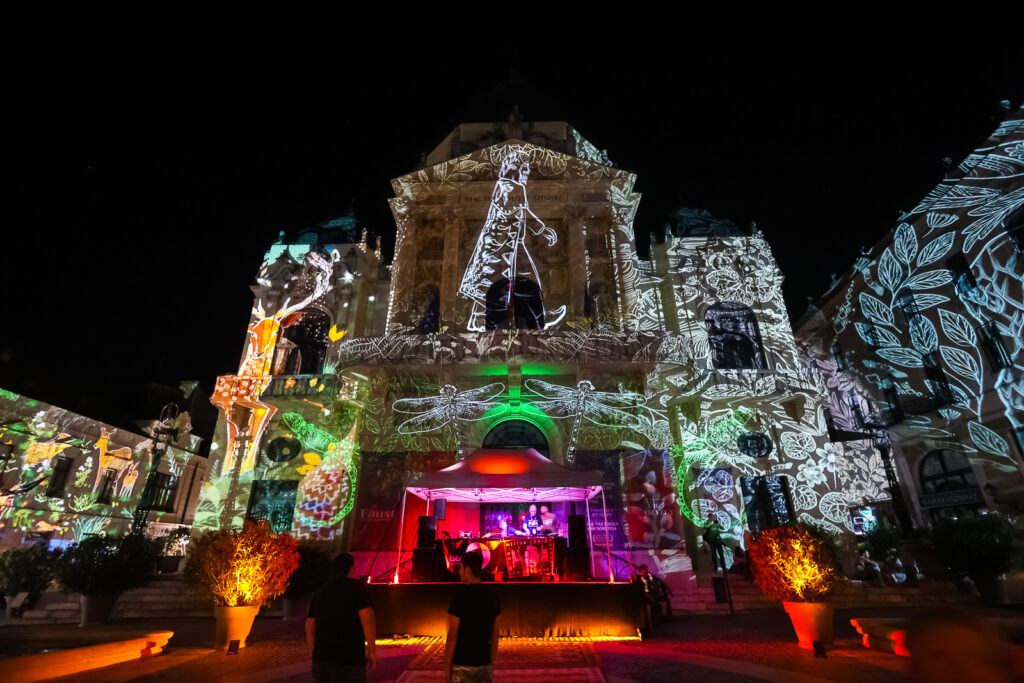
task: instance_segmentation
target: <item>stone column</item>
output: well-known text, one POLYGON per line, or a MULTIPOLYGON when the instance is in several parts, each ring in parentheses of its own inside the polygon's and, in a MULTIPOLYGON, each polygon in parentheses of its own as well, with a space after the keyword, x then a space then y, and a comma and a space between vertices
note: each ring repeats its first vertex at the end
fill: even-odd
POLYGON ((588 277, 585 250, 584 230, 586 214, 585 208, 577 205, 569 208, 566 215, 567 263, 567 284, 568 290, 567 319, 581 319, 584 314, 584 304, 588 277))
POLYGON ((441 319, 438 327, 443 330, 446 326, 449 332, 456 332, 457 301, 457 293, 462 273, 460 267, 459 258, 461 238, 465 228, 464 212, 461 207, 447 209, 444 216, 445 224, 441 282, 439 287, 440 293, 440 307, 441 319))

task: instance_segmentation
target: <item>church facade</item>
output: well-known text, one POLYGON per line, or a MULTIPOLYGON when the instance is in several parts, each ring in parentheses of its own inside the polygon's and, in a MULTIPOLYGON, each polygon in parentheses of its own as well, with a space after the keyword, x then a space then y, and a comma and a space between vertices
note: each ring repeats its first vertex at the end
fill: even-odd
MULTIPOLYGON (((649 260, 638 258, 633 222, 640 199, 634 173, 621 169, 565 122, 510 122, 460 125, 425 159, 425 167, 393 180, 391 206, 397 229, 394 259, 389 269, 357 230, 327 225, 271 247, 257 278, 246 347, 237 373, 219 378, 213 400, 221 411, 212 466, 195 521, 198 530, 238 526, 247 518, 267 518, 276 528, 352 550, 368 576, 393 568, 397 548, 412 548, 420 507, 400 505, 404 486, 483 447, 532 447, 566 468, 603 471, 607 512, 591 501, 593 538, 608 538, 617 556, 649 557, 661 574, 682 577, 706 559, 700 550, 702 528, 715 521, 738 544, 750 532, 794 520, 813 521, 838 534, 854 530, 849 505, 883 494, 885 475, 870 443, 841 457, 829 437, 824 408, 828 390, 820 373, 801 361, 781 293, 782 278, 764 235, 692 210, 678 213, 668 234, 654 237, 649 260), (404 509, 406 539, 397 538, 404 509)), ((452 535, 479 525, 481 510, 453 504, 439 526, 452 535)), ((600 566, 596 574, 622 576, 629 566, 600 566)), ((563 503, 557 514, 583 513, 563 503)))

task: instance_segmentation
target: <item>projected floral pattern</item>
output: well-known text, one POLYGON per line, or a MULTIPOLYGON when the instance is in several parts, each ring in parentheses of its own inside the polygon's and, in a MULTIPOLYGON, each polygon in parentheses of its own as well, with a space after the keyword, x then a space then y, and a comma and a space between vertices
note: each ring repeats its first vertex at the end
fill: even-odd
MULTIPOLYGON (((152 441, 143 436, 108 426, 85 417, 11 392, 0 390, 0 445, 10 446, 9 455, 4 459, 5 448, 0 451, 0 534, 46 533, 53 542, 71 542, 96 533, 123 533, 130 525, 150 467, 152 441)), ((193 457, 192 453, 173 445, 166 451, 160 470, 180 478, 193 457)), ((189 435, 188 415, 184 414, 177 423, 182 440, 174 443, 187 447, 195 447, 199 440, 189 435)), ((166 513, 154 512, 159 518, 166 513)))

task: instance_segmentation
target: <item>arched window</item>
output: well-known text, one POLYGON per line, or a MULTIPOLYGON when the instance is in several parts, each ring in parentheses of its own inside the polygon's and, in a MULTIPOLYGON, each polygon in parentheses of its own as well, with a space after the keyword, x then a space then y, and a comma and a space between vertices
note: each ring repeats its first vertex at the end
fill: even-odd
POLYGON ((749 308, 741 304, 733 302, 722 302, 710 306, 705 313, 705 324, 707 328, 715 369, 766 369, 767 365, 764 355, 761 338, 755 316, 749 308))
POLYGON ((325 358, 328 341, 328 331, 331 325, 330 319, 324 312, 314 308, 309 308, 288 316, 281 322, 284 329, 275 353, 274 374, 317 374, 321 372, 325 358))
POLYGON ((513 285, 507 278, 501 278, 487 290, 485 326, 487 330, 502 329, 544 329, 544 310, 540 287, 534 281, 524 277, 516 277, 513 285))
POLYGON ((929 494, 978 488, 977 482, 970 464, 965 455, 956 451, 948 450, 937 450, 930 452, 920 463, 920 482, 922 494, 929 494))
POLYGON ((498 448, 532 448, 549 458, 548 442, 542 431, 531 423, 525 420, 512 419, 501 422, 488 432, 483 441, 483 447, 498 448))

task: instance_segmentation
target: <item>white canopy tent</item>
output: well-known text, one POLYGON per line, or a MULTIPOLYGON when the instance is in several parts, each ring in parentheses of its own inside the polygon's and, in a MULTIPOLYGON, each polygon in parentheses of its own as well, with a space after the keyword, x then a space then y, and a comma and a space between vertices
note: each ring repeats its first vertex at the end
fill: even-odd
MULTIPOLYGON (((555 464, 532 448, 520 449, 479 449, 463 461, 439 471, 425 474, 412 484, 406 487, 406 491, 426 501, 429 515, 431 502, 440 499, 458 503, 513 503, 571 501, 588 501, 600 493, 602 500, 602 510, 605 517, 605 543, 611 567, 610 548, 602 472, 595 471, 575 471, 555 464)), ((404 552, 403 548, 405 507, 406 496, 403 495, 400 514, 399 555, 394 582, 398 583, 398 574, 404 552)), ((588 539, 592 540, 589 502, 586 506, 587 516, 588 539)))

